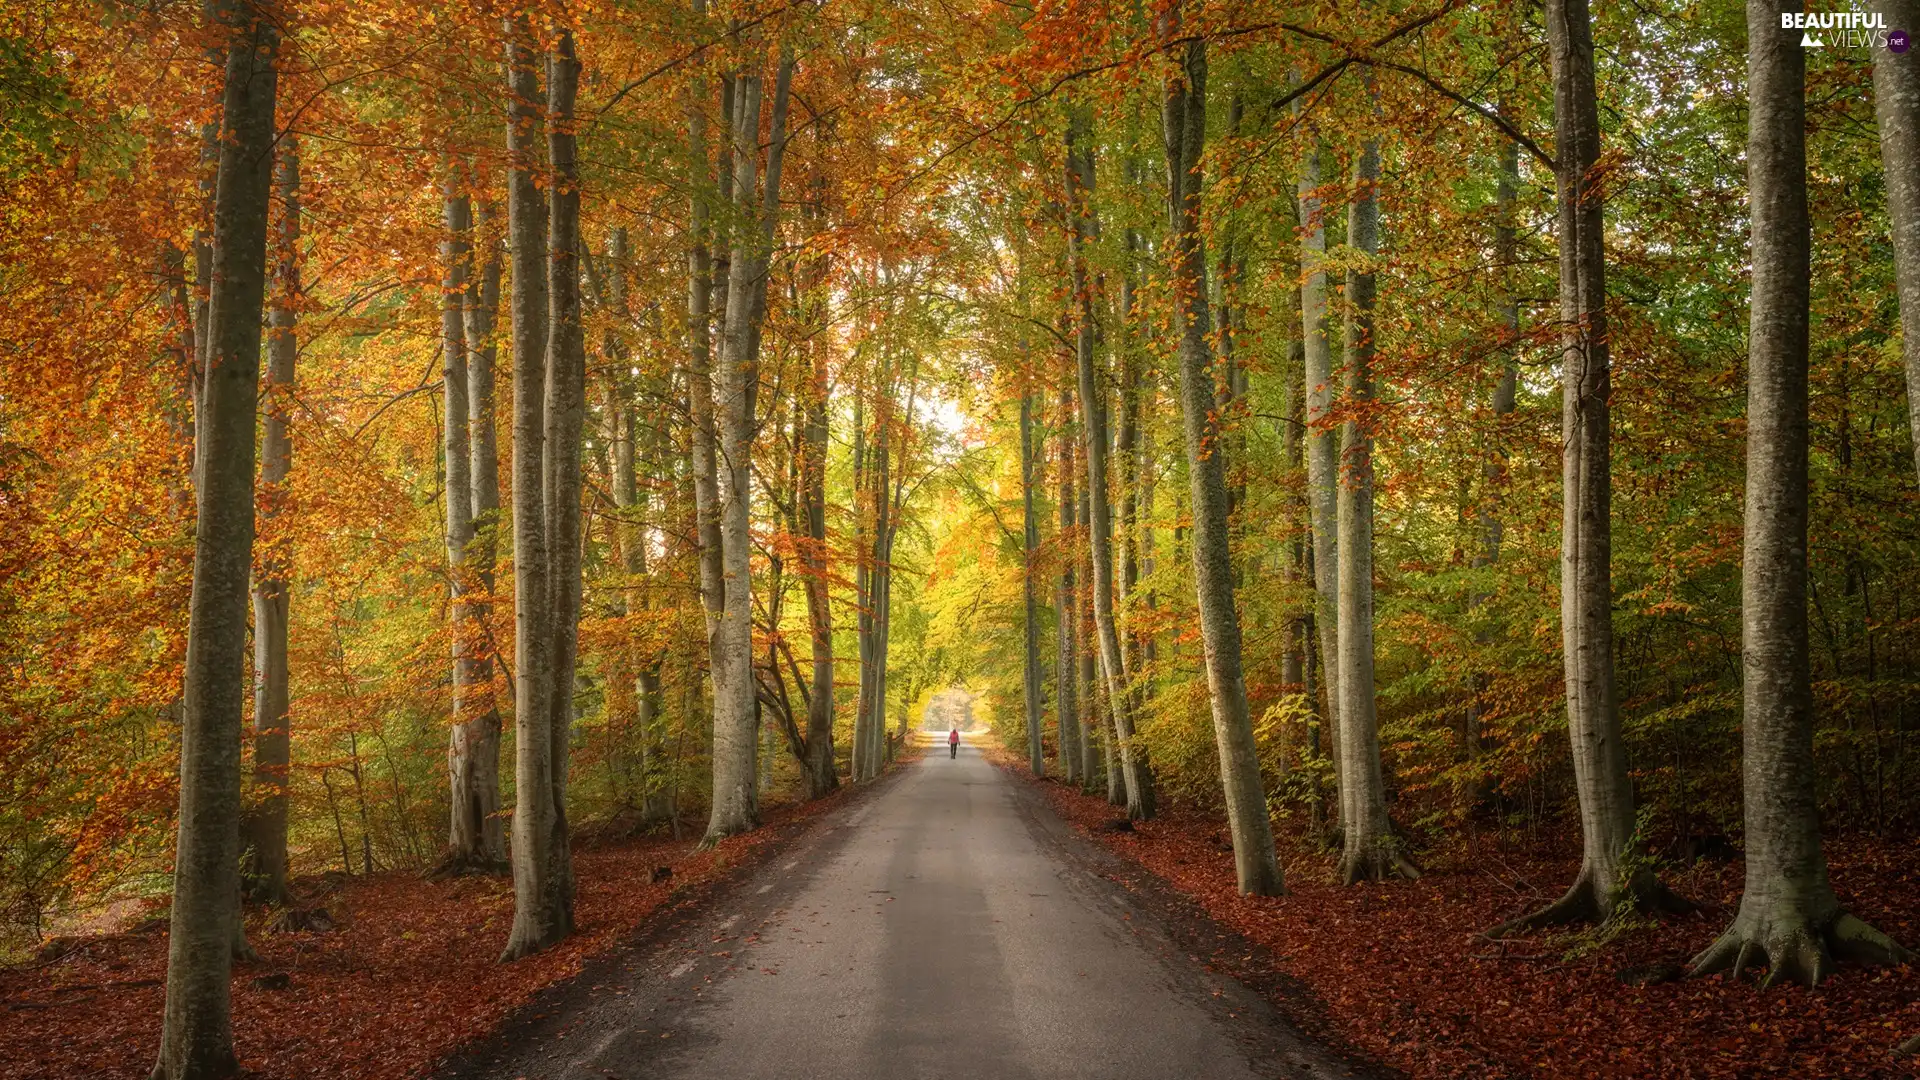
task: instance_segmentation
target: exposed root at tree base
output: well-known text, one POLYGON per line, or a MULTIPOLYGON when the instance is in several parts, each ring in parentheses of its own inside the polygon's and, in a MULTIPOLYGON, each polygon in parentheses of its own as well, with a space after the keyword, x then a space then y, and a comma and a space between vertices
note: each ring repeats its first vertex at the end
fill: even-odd
POLYGON ((1396 879, 1416 880, 1422 875, 1416 865, 1386 844, 1377 843, 1344 852, 1341 862, 1341 879, 1343 886, 1364 882, 1378 882, 1396 879))
POLYGON ((1836 961, 1849 960, 1872 966, 1889 966, 1909 963, 1916 955, 1857 917, 1841 912, 1822 925, 1796 913, 1780 918, 1771 913, 1752 914, 1744 906, 1731 925, 1715 942, 1691 960, 1689 974, 1698 977, 1726 972, 1731 980, 1764 966, 1767 972, 1759 984, 1762 990, 1788 981, 1814 988, 1833 971, 1836 961))
POLYGON ((1559 899, 1545 907, 1487 929, 1481 936, 1493 940, 1534 930, 1580 923, 1601 923, 1622 907, 1627 911, 1643 913, 1688 914, 1697 910, 1697 905, 1674 892, 1650 872, 1640 875, 1617 902, 1603 896, 1590 875, 1583 871, 1566 893, 1559 899))
POLYGON ((449 853, 420 876, 427 880, 443 880, 449 878, 467 876, 498 876, 510 872, 510 865, 506 860, 453 854, 449 853))

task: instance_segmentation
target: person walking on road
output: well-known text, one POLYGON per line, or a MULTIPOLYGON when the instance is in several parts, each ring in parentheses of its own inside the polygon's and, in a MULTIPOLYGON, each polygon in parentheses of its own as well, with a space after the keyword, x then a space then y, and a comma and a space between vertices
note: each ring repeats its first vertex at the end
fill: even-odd
POLYGON ((950 729, 949 737, 948 741, 950 750, 950 759, 957 759, 957 752, 960 741, 960 734, 956 726, 950 729))

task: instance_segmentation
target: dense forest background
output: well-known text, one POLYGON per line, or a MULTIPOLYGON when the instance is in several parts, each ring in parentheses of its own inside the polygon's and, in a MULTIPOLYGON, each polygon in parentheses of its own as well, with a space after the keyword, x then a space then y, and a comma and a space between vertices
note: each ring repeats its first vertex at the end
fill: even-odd
MULTIPOLYGON (((1687 0, 1385 3, 654 3, 20 3, 0 11, 0 893, 0 953, 22 960, 48 936, 123 923, 175 889, 184 731, 195 724, 187 629, 223 463, 250 504, 246 634, 232 624, 237 702, 238 881, 271 906, 300 875, 501 872, 539 844, 544 869, 528 870, 510 953, 549 944, 571 917, 570 842, 659 830, 690 842, 751 829, 767 805, 877 776, 935 693, 966 685, 1010 752, 1143 818, 1168 809, 1228 816, 1243 892, 1281 892, 1272 831, 1291 877, 1381 880, 1454 865, 1464 851, 1603 853, 1588 916, 1663 904, 1663 874, 1747 851, 1754 770, 1742 649, 1756 299, 1763 221, 1812 240, 1805 262, 1806 777, 1821 836, 1889 850, 1914 838, 1920 504, 1907 381, 1917 373, 1914 193, 1914 57, 1841 30, 1790 56, 1749 35, 1779 9, 1687 0), (1804 168, 1805 229, 1756 217, 1750 138, 1796 100, 1804 168), (1599 445, 1580 535, 1611 544, 1598 578, 1567 576, 1567 448, 1599 445), (1619 745, 1625 810, 1569 754, 1569 701, 1619 745), (259 393, 228 443, 211 377, 244 353, 250 322, 259 393), (254 311, 223 289, 245 277, 244 182, 258 192, 254 311), (1601 357, 1597 395, 1568 372, 1569 354, 1601 357)), ((1910 3, 1858 5, 1899 26, 1910 3)))

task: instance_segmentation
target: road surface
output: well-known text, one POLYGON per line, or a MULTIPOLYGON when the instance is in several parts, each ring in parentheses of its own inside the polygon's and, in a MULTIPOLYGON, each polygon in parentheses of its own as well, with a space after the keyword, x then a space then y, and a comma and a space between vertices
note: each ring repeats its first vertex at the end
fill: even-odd
POLYGON ((772 862, 714 899, 665 938, 595 971, 472 1054, 449 1075, 484 1080, 1237 1080, 1259 1077, 1349 1077, 1358 1073, 1287 1027, 1261 998, 1236 982, 1209 972, 1173 944, 1163 925, 1123 889, 1090 871, 1103 855, 1063 825, 1032 789, 1011 780, 968 745, 952 761, 941 745, 873 793, 826 817, 772 862))

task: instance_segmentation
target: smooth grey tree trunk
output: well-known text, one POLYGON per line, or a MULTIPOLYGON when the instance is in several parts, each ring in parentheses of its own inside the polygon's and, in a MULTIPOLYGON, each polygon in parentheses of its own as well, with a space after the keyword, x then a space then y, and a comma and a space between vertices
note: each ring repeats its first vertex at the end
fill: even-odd
POLYGON ((1085 783, 1081 757, 1081 715, 1078 701, 1075 629, 1078 623, 1073 550, 1074 521, 1076 501, 1073 476, 1073 454, 1068 418, 1072 409, 1070 398, 1063 385, 1056 410, 1058 465, 1058 506, 1059 524, 1054 553, 1059 567, 1056 590, 1056 701, 1058 737, 1057 756, 1063 779, 1070 783, 1085 783))
POLYGON ((268 315, 267 367, 263 386, 260 489, 256 498, 257 529, 268 533, 272 542, 260 558, 252 599, 254 618, 254 760, 255 802, 248 819, 248 891, 257 899, 278 905, 286 900, 288 864, 288 795, 290 784, 290 734, 288 641, 290 565, 286 538, 272 535, 271 523, 282 514, 292 457, 290 419, 297 352, 297 301, 299 296, 300 174, 298 138, 289 131, 280 137, 275 182, 282 204, 273 243, 274 285, 268 315))
MULTIPOLYGON (((1032 415, 1033 393, 1026 387, 1020 401, 1020 435, 1022 490, 1023 599, 1024 605, 1023 641, 1023 686, 1030 769, 1034 776, 1045 776, 1042 708, 1043 682, 1040 654, 1039 602, 1036 576, 1039 539, 1034 493, 1036 469, 1032 415)), ((1027 354, 1023 341, 1023 358, 1027 354)))
POLYGON ((227 42, 207 331, 207 358, 198 434, 202 458, 184 683, 179 809, 162 1032, 153 1080, 214 1080, 238 1073, 232 1040, 230 970, 239 929, 241 764, 247 614, 254 529, 255 442, 276 94, 280 12, 261 3, 222 3, 215 9, 227 42))
POLYGON ((1753 277, 1748 368, 1747 466, 1742 574, 1743 773, 1746 873, 1740 908, 1728 930, 1692 961, 1694 975, 1768 967, 1763 986, 1787 981, 1818 985, 1839 958, 1883 965, 1908 962, 1913 954, 1841 908, 1829 883, 1818 824, 1813 747, 1813 708, 1807 622, 1809 239, 1805 143, 1805 58, 1796 32, 1779 27, 1777 3, 1749 0, 1749 116, 1748 167, 1753 277))
POLYGON ((1493 933, 1568 921, 1605 919, 1623 902, 1635 907, 1676 904, 1647 870, 1626 881, 1624 867, 1635 833, 1633 796, 1617 707, 1611 617, 1610 532, 1610 370, 1602 202, 1592 176, 1600 150, 1591 24, 1587 0, 1549 0, 1546 13, 1554 83, 1562 343, 1563 483, 1561 607, 1568 723, 1583 833, 1583 867, 1567 894, 1546 908, 1494 929, 1493 933))
POLYGON ((1590 15, 1586 0, 1550 0, 1546 13, 1554 79, 1562 346, 1563 482, 1561 611, 1568 721, 1583 838, 1583 866, 1568 892, 1553 904, 1489 931, 1493 935, 1542 925, 1608 918, 1618 906, 1686 908, 1645 868, 1628 879, 1624 866, 1635 839, 1634 803, 1616 700, 1611 615, 1610 536, 1610 371, 1602 201, 1591 177, 1599 156, 1599 131, 1590 15))
POLYGON ((456 678, 464 661, 466 672, 449 737, 450 815, 447 866, 494 873, 506 869, 505 827, 500 812, 499 768, 501 720, 495 687, 493 646, 483 621, 493 605, 500 510, 496 409, 497 318, 501 275, 499 224, 493 204, 483 196, 474 212, 474 233, 483 255, 466 288, 461 309, 466 380, 469 530, 460 576, 468 621, 457 634, 456 678))
MULTIPOLYGON (((1179 66, 1166 77, 1163 134, 1168 165, 1169 240, 1175 284, 1182 418, 1190 481, 1193 528, 1191 546, 1208 684, 1223 790, 1233 842, 1239 890, 1244 894, 1277 895, 1286 891, 1277 858, 1250 718, 1242 664, 1240 625, 1234 602, 1228 543, 1228 512, 1224 464, 1215 417, 1206 266, 1200 227, 1202 197, 1200 165, 1204 143, 1207 63, 1204 38, 1178 47, 1179 66)), ((1177 5, 1163 18, 1163 38, 1180 34, 1177 5)))
POLYGON ((715 630, 711 661, 715 700, 712 807, 704 843, 709 844, 759 825, 757 788, 758 714, 752 663, 751 548, 751 460, 759 370, 758 355, 785 143, 785 122, 793 59, 783 52, 776 79, 770 119, 771 142, 763 180, 759 167, 759 135, 763 93, 761 75, 735 74, 731 132, 734 224, 717 400, 721 461, 719 484, 723 606, 715 630))
POLYGON ((1114 570, 1112 520, 1107 479, 1108 429, 1095 362, 1094 284, 1088 270, 1087 247, 1098 239, 1099 227, 1095 205, 1096 173, 1089 114, 1078 111, 1068 126, 1066 187, 1073 221, 1068 236, 1072 284, 1077 301, 1076 356, 1089 508, 1090 588, 1100 676, 1104 686, 1114 745, 1109 748, 1109 756, 1117 758, 1118 783, 1109 782, 1109 799, 1126 806, 1129 819, 1145 819, 1150 811, 1139 795, 1143 785, 1133 748, 1134 726, 1129 672, 1118 632, 1113 591, 1114 570))
MULTIPOLYGON (((1882 46, 1873 52, 1874 103, 1887 193, 1899 303, 1903 354, 1916 473, 1920 473, 1920 57, 1911 52, 1898 56, 1882 46)), ((1889 30, 1903 29, 1910 35, 1920 31, 1920 0, 1877 0, 1875 6, 1889 30)))
MULTIPOLYGON (((1085 788, 1092 791, 1098 775, 1106 768, 1097 758, 1105 741, 1104 732, 1107 721, 1096 685, 1091 602, 1092 576, 1087 538, 1090 534, 1089 499, 1084 444, 1076 443, 1075 451, 1078 498, 1076 505, 1075 594, 1074 650, 1078 671, 1078 697, 1081 708, 1080 737, 1081 776, 1085 788)), ((1111 800, 1118 777, 1109 774, 1107 791, 1111 800)))
POLYGON ((548 152, 551 175, 548 190, 548 318, 543 510, 546 520, 554 677, 548 733, 551 768, 551 889, 571 928, 575 886, 567 824, 566 801, 578 655, 578 629, 582 600, 582 455, 585 409, 585 345, 582 317, 580 194, 574 114, 580 71, 571 29, 560 28, 548 59, 548 152))
POLYGON ((1341 466, 1337 494, 1337 608, 1340 798, 1343 840, 1340 874, 1344 883, 1418 877, 1418 871, 1399 849, 1388 814, 1379 737, 1374 673, 1373 502, 1372 420, 1364 411, 1374 396, 1372 365, 1376 350, 1374 319, 1376 280, 1370 264, 1379 249, 1378 185, 1380 168, 1379 142, 1368 140, 1355 161, 1348 216, 1347 242, 1358 260, 1346 273, 1345 391, 1351 411, 1342 428, 1341 466))
POLYGON ((512 960, 555 944, 571 931, 571 908, 564 901, 557 875, 562 867, 553 849, 555 764, 552 760, 552 726, 557 652, 553 616, 558 592, 553 583, 545 505, 548 281, 546 203, 536 185, 540 99, 532 30, 524 16, 504 19, 510 100, 507 142, 509 155, 508 228, 512 270, 513 436, 512 470, 515 591, 515 803, 512 819, 511 864, 515 889, 515 916, 503 960, 512 960))
MULTIPOLYGON (((1140 489, 1146 466, 1141 428, 1142 337, 1135 308, 1136 284, 1141 243, 1138 232, 1131 228, 1125 231, 1122 274, 1119 295, 1121 412, 1114 447, 1120 503, 1118 527, 1118 590, 1114 616, 1122 651, 1121 663, 1128 700, 1128 712, 1135 730, 1143 719, 1147 697, 1139 634, 1134 631, 1131 614, 1139 579, 1140 489)), ((1128 798, 1138 802, 1141 816, 1150 819, 1156 811, 1155 785, 1152 770, 1143 746, 1135 741, 1130 747, 1132 773, 1127 782, 1128 798)), ((1138 160, 1130 157, 1124 162, 1128 185, 1143 183, 1138 160)))
MULTIPOLYGON (((827 461, 830 448, 830 378, 826 331, 830 327, 829 256, 821 253, 809 264, 809 325, 816 331, 809 345, 810 363, 805 394, 799 469, 807 543, 804 554, 806 600, 813 669, 808 705, 806 770, 810 797, 820 798, 838 787, 834 739, 835 672, 827 539, 827 461)), ((815 228, 821 227, 825 177, 817 177, 810 212, 815 228)))
POLYGON ((1327 311, 1326 235, 1318 191, 1321 183, 1318 146, 1303 158, 1298 185, 1298 200, 1301 223, 1301 292, 1308 516, 1312 546, 1313 584, 1316 598, 1314 621, 1324 673, 1326 727, 1329 732, 1339 731, 1337 616, 1338 604, 1337 568, 1338 552, 1335 487, 1338 477, 1336 437, 1330 417, 1335 392, 1327 311))

